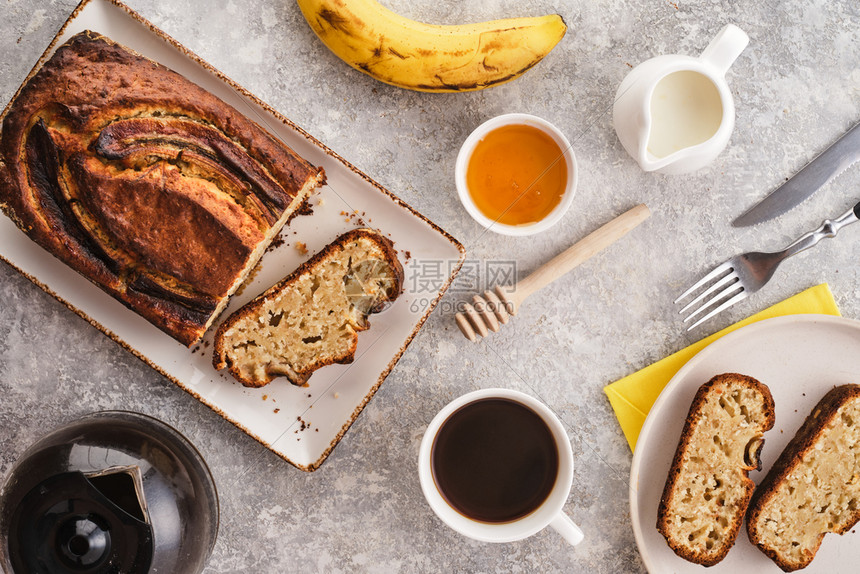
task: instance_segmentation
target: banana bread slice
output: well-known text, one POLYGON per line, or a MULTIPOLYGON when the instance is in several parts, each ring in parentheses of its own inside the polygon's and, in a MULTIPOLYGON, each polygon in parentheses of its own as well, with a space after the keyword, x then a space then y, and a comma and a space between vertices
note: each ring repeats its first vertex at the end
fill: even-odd
POLYGON ((759 456, 764 442, 763 433, 773 427, 775 419, 774 402, 767 386, 750 377, 732 372, 716 376, 699 388, 692 403, 668 476, 658 510, 657 528, 675 553, 686 560, 710 567, 723 559, 734 544, 754 488, 754 483, 748 476, 750 470, 761 468, 759 456))
POLYGON ((754 494, 747 519, 747 529, 750 540, 783 570, 788 572, 803 568, 812 562, 826 532, 844 534, 860 520, 860 385, 851 384, 835 387, 820 400, 776 461, 754 494))
POLYGON ((368 314, 380 311, 387 303, 396 299, 401 291, 403 272, 390 240, 372 229, 355 229, 339 237, 290 275, 231 315, 216 331, 213 363, 216 369, 227 367, 230 373, 245 386, 258 387, 268 384, 276 376, 283 375, 296 385, 305 386, 313 371, 328 364, 353 362, 357 342, 357 332, 369 328, 368 314))

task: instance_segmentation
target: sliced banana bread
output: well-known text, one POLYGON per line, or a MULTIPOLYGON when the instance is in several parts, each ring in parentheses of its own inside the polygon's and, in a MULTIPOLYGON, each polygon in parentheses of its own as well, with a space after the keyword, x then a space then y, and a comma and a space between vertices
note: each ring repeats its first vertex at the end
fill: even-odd
POLYGON ((754 482, 747 477, 750 470, 760 468, 759 456, 764 442, 763 433, 773 427, 775 417, 773 399, 767 386, 750 377, 734 373, 727 373, 716 376, 700 387, 693 400, 669 473, 658 510, 657 528, 674 552, 686 560, 710 567, 723 559, 735 542, 754 488, 754 482))
POLYGON ((328 364, 352 362, 357 344, 357 332, 369 328, 368 315, 382 309, 387 303, 396 299, 401 290, 403 271, 390 240, 372 229, 356 229, 342 235, 287 277, 261 295, 232 314, 219 328, 216 334, 213 362, 216 369, 227 367, 230 373, 245 386, 259 387, 269 383, 276 376, 283 375, 296 385, 305 386, 313 371, 328 364))
POLYGON ((781 454, 755 493, 749 509, 747 529, 750 540, 787 572, 806 567, 813 560, 825 534, 829 532, 844 533, 860 520, 860 385, 851 384, 835 387, 822 398, 781 454))

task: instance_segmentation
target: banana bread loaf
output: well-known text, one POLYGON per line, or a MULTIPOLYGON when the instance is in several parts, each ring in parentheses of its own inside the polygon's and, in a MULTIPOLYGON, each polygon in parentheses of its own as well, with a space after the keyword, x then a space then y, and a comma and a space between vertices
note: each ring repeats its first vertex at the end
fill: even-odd
POLYGON ((245 386, 259 387, 267 384, 277 376, 284 375, 295 385, 306 386, 309 377, 317 369, 328 364, 352 362, 358 341, 357 332, 369 328, 368 314, 378 311, 397 298, 401 291, 403 271, 390 241, 372 229, 356 229, 342 235, 287 277, 228 317, 216 332, 213 364, 217 370, 227 367, 230 373, 245 386))
POLYGON ((845 533, 860 520, 860 385, 851 384, 835 387, 822 398, 786 447, 756 490, 749 508, 747 527, 749 539, 787 573, 811 564, 826 532, 845 533))
POLYGON ((4 114, 0 139, 0 208, 33 240, 114 297, 187 346, 192 344, 202 335, 287 220, 304 206, 310 193, 325 180, 322 170, 313 166, 226 103, 176 73, 88 30, 69 39, 22 87, 4 114))
POLYGON ((717 375, 699 388, 692 403, 672 464, 658 509, 657 528, 674 552, 686 560, 706 566, 712 566, 724 558, 735 542, 754 488, 754 483, 748 476, 750 470, 761 468, 759 456, 764 442, 763 433, 773 427, 775 416, 773 399, 767 386, 750 377, 734 373, 717 375))

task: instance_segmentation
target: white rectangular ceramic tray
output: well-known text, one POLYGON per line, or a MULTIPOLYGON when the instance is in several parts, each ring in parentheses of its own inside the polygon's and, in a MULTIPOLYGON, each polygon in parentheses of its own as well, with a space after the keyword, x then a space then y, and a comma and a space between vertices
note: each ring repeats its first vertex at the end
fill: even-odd
POLYGON ((393 240, 406 270, 405 292, 389 309, 371 317, 371 329, 360 334, 354 363, 323 367, 311 377, 309 387, 295 387, 281 377, 261 389, 246 389, 227 374, 215 371, 211 363, 212 328, 197 348, 186 348, 125 307, 32 242, 7 217, 0 215, 0 257, 100 330, 235 425, 301 470, 315 470, 326 458, 384 380, 454 278, 466 255, 460 243, 287 119, 177 43, 127 7, 113 0, 83 0, 55 37, 30 75, 34 74, 60 44, 84 29, 98 32, 170 68, 208 90, 274 134, 311 163, 325 169, 328 182, 312 201, 313 215, 296 217, 281 235, 285 243, 265 254, 254 277, 233 299, 214 327, 232 312, 292 271, 303 261, 345 231, 358 226, 376 227, 393 240), (422 267, 446 270, 431 282, 415 280, 422 267), (419 281, 423 288, 420 296, 408 289, 419 281), (306 244, 308 253, 303 255, 295 246, 298 241, 306 244))

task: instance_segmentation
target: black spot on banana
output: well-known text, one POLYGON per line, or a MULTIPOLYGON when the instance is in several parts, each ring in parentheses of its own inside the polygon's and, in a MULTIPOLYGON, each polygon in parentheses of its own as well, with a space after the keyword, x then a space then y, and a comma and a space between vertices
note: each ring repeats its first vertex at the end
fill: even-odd
POLYGON ((408 89, 431 92, 453 92, 477 90, 500 84, 517 78, 547 55, 566 33, 565 23, 559 15, 498 20, 480 23, 457 25, 432 25, 405 18, 387 9, 374 0, 297 0, 298 5, 312 29, 329 49, 351 66, 383 82, 408 89))

